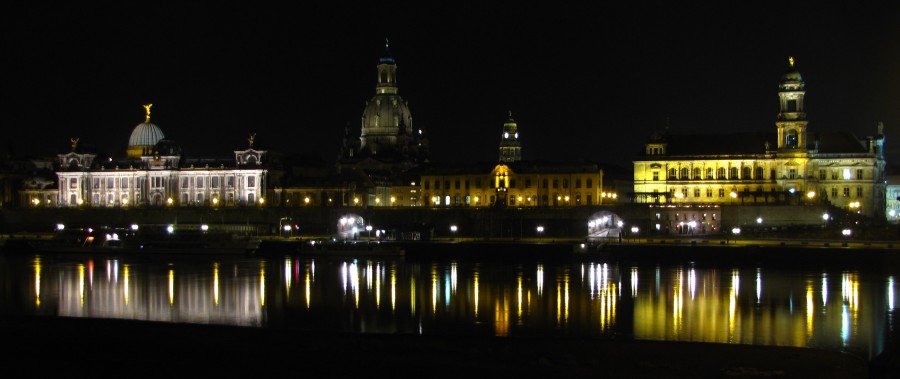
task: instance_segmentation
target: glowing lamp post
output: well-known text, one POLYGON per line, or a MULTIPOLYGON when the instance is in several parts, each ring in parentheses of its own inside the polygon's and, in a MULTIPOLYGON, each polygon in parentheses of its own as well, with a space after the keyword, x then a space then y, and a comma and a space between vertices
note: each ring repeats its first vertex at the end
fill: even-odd
POLYGON ((373 229, 371 225, 366 225, 365 228, 367 232, 367 243, 370 242, 371 234, 372 229, 373 229))
POLYGON ((539 237, 539 240, 543 239, 542 238, 543 233, 545 229, 544 226, 537 226, 536 229, 536 231, 539 237))
POLYGON ((455 239, 455 235, 458 229, 459 228, 455 225, 451 225, 450 227, 451 237, 451 241, 455 239))

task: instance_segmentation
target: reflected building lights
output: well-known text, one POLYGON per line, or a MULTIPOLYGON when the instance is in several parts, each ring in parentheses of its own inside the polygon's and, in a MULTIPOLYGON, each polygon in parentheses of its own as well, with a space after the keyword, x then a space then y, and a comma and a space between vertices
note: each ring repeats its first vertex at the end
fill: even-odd
MULTIPOLYGON (((410 315, 415 317, 416 313, 416 283, 415 276, 411 275, 410 278, 410 315)), ((476 278, 476 292, 477 290, 477 276, 476 278)), ((477 312, 477 302, 476 304, 476 314, 477 312)), ((476 293, 476 301, 477 299, 477 291, 476 293)))
POLYGON ((372 262, 367 260, 364 274, 365 276, 366 292, 371 292, 371 291, 373 287, 373 271, 372 262))
POLYGON ((683 324, 682 314, 683 316, 683 271, 681 267, 677 267, 675 275, 675 280, 673 284, 673 330, 676 335, 680 335, 683 324))
POLYGON ((569 276, 566 272, 564 275, 564 283, 565 287, 564 298, 564 322, 568 325, 569 313, 570 296, 569 285, 569 276))
POLYGON ((757 269, 756 282, 756 303, 759 304, 761 300, 761 290, 762 284, 761 275, 761 271, 758 267, 757 269))
POLYGON ((894 309, 894 292, 893 288, 894 282, 892 275, 888 277, 887 288, 887 294, 888 310, 891 311, 894 309))
POLYGON ((806 339, 808 342, 811 337, 812 339, 813 332, 814 312, 813 285, 812 281, 807 281, 806 290, 806 339))
POLYGON ((696 291, 696 273, 695 271, 692 267, 689 271, 688 276, 688 288, 691 295, 691 299, 693 300, 695 299, 696 291))
POLYGON ((375 269, 376 273, 375 282, 376 309, 380 309, 381 286, 381 268, 380 264, 377 264, 375 269))
POLYGON ((94 266, 94 262, 91 258, 88 261, 88 284, 90 288, 93 288, 93 284, 94 266))
POLYGON ((474 309, 474 317, 477 319, 479 315, 479 298, 480 294, 479 281, 479 272, 476 268, 473 272, 473 281, 474 303, 473 305, 474 309))
POLYGON ((636 267, 631 267, 631 275, 630 279, 631 287, 631 294, 632 298, 636 298, 638 291, 638 268, 636 267))
POLYGON ((85 269, 84 265, 80 264, 77 267, 78 273, 79 295, 79 305, 83 307, 85 303, 85 269))
POLYGON ((36 307, 40 308, 41 298, 41 261, 39 257, 34 258, 33 266, 35 279, 35 303, 36 307))
POLYGON ((390 273, 391 273, 390 277, 391 287, 391 310, 395 312, 396 306, 396 280, 397 282, 396 273, 397 273, 396 266, 392 264, 390 273))
POLYGON ((431 277, 432 307, 432 317, 436 316, 436 307, 438 295, 438 277, 436 265, 432 265, 431 277))
POLYGON ((285 290, 287 299, 290 299, 290 293, 292 276, 292 267, 293 267, 291 259, 289 257, 284 260, 284 270, 285 290))
POLYGON ((522 274, 520 271, 517 276, 517 291, 516 289, 517 295, 517 323, 521 324, 522 318, 523 297, 522 274))
MULTIPOLYGON (((169 303, 171 306, 174 302, 174 270, 169 268, 168 275, 168 293, 169 303)), ((125 283, 125 299, 126 305, 128 302, 128 284, 129 274, 128 276, 129 266, 127 265, 124 266, 125 275, 124 279, 125 283)))
POLYGON ((310 308, 311 292, 311 274, 308 270, 305 274, 305 298, 306 308, 308 309, 310 308))
POLYGON ((219 306, 219 266, 218 262, 214 262, 213 267, 213 287, 214 305, 219 306))
POLYGON ((543 291, 544 279, 544 268, 542 264, 538 264, 537 266, 536 279, 537 288, 537 292, 539 296, 542 295, 543 291))
POLYGON ((454 262, 451 262, 450 281, 450 285, 451 291, 454 295, 456 293, 457 285, 457 264, 454 260, 454 262))
POLYGON ((264 307, 265 305, 265 297, 266 293, 265 286, 265 267, 266 266, 262 265, 259 272, 260 274, 260 280, 259 284, 260 288, 259 292, 260 300, 260 307, 264 307))
POLYGON ((827 304, 828 287, 827 282, 827 274, 823 272, 822 277, 822 295, 823 311, 824 311, 827 304))

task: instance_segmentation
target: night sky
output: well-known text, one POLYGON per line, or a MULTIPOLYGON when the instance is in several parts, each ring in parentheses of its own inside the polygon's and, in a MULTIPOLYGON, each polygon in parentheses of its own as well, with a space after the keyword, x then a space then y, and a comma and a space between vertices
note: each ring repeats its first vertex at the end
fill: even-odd
POLYGON ((399 94, 409 103, 415 129, 423 129, 430 139, 433 162, 496 161, 502 124, 510 109, 519 125, 524 159, 585 160, 629 165, 649 133, 668 124, 673 132, 775 131, 778 83, 792 55, 806 83, 809 131, 850 131, 861 137, 874 134, 876 123, 884 121, 889 164, 900 161, 900 13, 894 5, 760 3, 730 1, 688 6, 678 2, 578 6, 524 7, 524 3, 494 4, 440 2, 425 8, 380 1, 363 7, 349 3, 325 6, 303 1, 283 8, 267 7, 183 4, 97 5, 80 2, 60 5, 34 1, 5 6, 0 16, 4 146, 19 158, 68 152, 71 136, 110 154, 123 155, 131 129, 145 118, 142 104, 153 103, 152 120, 191 157, 226 157, 246 146, 248 133, 257 133, 257 146, 282 154, 316 154, 329 163, 335 160, 346 125, 358 134, 364 103, 374 95, 377 62, 387 37, 398 64, 399 94))

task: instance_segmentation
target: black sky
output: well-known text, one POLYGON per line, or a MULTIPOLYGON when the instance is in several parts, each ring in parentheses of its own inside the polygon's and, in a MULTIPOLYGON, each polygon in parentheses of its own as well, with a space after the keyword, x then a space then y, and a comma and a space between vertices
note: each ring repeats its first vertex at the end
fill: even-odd
POLYGON ((629 164, 650 131, 669 125, 674 132, 773 131, 777 107, 777 85, 791 55, 806 82, 809 131, 848 130, 862 137, 874 133, 876 122, 885 122, 887 158, 896 164, 900 157, 900 101, 900 14, 895 6, 886 4, 794 4, 731 1, 702 3, 677 2, 577 5, 561 3, 552 7, 527 7, 519 3, 495 4, 436 2, 423 6, 386 2, 362 6, 350 2, 327 5, 301 2, 285 7, 186 3, 154 5, 49 4, 35 1, 7 6, 0 16, 4 138, 17 156, 51 155, 68 151, 70 136, 114 154, 122 154, 133 126, 143 121, 143 103, 154 103, 152 120, 190 156, 227 156, 246 145, 247 134, 255 131, 257 145, 279 153, 313 153, 333 162, 346 125, 358 133, 364 103, 374 94, 376 62, 388 37, 398 65, 400 95, 409 102, 415 126, 429 134, 433 161, 495 161, 501 128, 509 109, 518 122, 526 159, 578 159, 629 164))

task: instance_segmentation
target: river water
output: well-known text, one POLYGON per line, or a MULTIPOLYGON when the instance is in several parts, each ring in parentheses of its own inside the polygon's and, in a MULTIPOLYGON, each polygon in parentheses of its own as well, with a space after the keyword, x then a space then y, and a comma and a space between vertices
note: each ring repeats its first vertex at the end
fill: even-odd
POLYGON ((700 265, 687 261, 621 263, 601 260, 557 261, 526 259, 519 261, 431 258, 315 258, 293 255, 261 256, 204 254, 195 256, 147 255, 30 254, 5 252, 0 258, 0 313, 9 314, 44 315, 67 317, 108 318, 341 332, 519 336, 580 336, 592 338, 682 341, 823 348, 851 352, 872 360, 895 334, 894 310, 897 305, 898 275, 885 268, 844 270, 839 267, 808 269, 745 265, 700 265))

